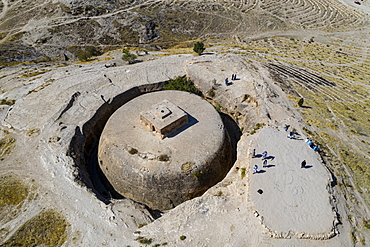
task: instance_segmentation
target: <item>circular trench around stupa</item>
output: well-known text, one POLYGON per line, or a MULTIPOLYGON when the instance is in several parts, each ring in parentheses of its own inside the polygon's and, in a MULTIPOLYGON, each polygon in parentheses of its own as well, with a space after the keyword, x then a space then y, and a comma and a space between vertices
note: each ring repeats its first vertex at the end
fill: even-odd
POLYGON ((152 209, 161 210, 170 209, 185 201, 201 195, 209 188, 223 179, 233 164, 233 152, 229 137, 219 114, 210 103, 196 95, 180 91, 160 91, 145 94, 137 97, 128 102, 115 111, 106 124, 101 135, 98 148, 98 158, 99 166, 109 182, 118 193, 125 197, 146 205, 152 209))

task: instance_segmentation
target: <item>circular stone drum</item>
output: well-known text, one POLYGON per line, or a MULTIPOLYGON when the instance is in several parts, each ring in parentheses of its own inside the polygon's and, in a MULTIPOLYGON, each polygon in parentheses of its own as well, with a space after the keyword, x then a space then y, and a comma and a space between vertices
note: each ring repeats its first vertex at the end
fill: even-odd
POLYGON ((102 133, 99 144, 98 156, 100 168, 116 191, 125 197, 144 204, 153 209, 164 210, 170 209, 183 202, 202 194, 210 187, 222 180, 232 166, 233 156, 230 140, 220 116, 213 106, 200 97, 186 92, 176 91, 160 91, 142 95, 130 101, 118 109, 109 119, 102 133))

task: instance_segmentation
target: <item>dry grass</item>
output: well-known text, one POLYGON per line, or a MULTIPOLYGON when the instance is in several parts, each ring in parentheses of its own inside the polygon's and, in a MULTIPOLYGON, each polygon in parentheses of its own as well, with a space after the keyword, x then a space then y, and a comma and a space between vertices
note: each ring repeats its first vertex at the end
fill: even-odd
POLYGON ((30 187, 22 182, 21 180, 11 175, 3 175, 1 176, 0 177, 0 209, 3 207, 11 205, 18 205, 24 202, 29 195, 31 191, 30 187))
POLYGON ((13 235, 10 239, 5 242, 2 246, 30 246, 28 247, 37 246, 62 246, 67 238, 67 223, 63 216, 57 212, 53 210, 48 210, 42 212, 38 215, 32 218, 23 224, 13 235))
POLYGON ((15 145, 15 141, 16 141, 13 137, 9 136, 6 137, 1 139, 0 140, 0 160, 3 160, 6 155, 10 154, 13 149, 15 145))

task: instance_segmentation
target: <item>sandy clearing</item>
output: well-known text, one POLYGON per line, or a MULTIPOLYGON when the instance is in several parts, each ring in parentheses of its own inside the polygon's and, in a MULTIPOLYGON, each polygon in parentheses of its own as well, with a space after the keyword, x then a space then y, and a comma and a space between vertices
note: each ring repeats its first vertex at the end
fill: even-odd
POLYGON ((252 158, 249 167, 249 172, 251 172, 254 165, 258 165, 261 172, 251 175, 250 193, 251 199, 254 202, 256 210, 264 217, 265 224, 272 230, 279 232, 286 232, 293 231, 298 233, 303 231, 307 234, 315 234, 332 231, 334 217, 329 199, 329 194, 327 188, 328 182, 330 182, 330 176, 327 170, 320 162, 319 155, 312 150, 304 141, 302 137, 295 139, 288 139, 286 131, 269 128, 263 128, 255 138, 255 144, 251 147, 256 150, 257 158, 252 158), (268 167, 263 167, 262 164, 261 154, 264 150, 268 151, 268 167), (307 162, 306 168, 301 168, 301 162, 305 159, 307 162), (260 188, 263 192, 261 195, 257 192, 260 188))

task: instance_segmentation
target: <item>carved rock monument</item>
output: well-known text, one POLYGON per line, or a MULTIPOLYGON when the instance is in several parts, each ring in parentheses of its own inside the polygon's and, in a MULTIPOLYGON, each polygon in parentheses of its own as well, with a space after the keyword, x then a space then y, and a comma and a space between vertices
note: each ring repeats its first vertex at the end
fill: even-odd
POLYGON ((220 116, 213 106, 198 96, 186 92, 174 91, 161 91, 142 95, 130 101, 117 110, 109 119, 102 133, 99 144, 98 156, 100 168, 115 190, 123 196, 144 204, 153 209, 164 210, 170 209, 187 200, 203 194, 207 189, 222 180, 232 165, 233 155, 229 137, 220 116))

